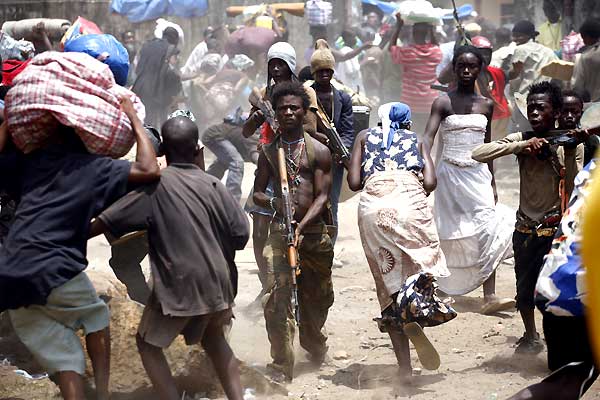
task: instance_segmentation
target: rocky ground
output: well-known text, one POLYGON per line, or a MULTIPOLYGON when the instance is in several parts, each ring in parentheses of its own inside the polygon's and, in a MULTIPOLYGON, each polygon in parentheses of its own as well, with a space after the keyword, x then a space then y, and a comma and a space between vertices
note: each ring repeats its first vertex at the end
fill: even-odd
MULTIPOLYGON (((397 381, 395 359, 388 338, 379 332, 372 318, 378 315, 379 310, 373 283, 360 243, 356 218, 357 196, 340 205, 341 228, 336 251, 344 266, 334 269, 333 276, 336 297, 327 322, 331 360, 324 366, 316 369, 306 360, 304 351, 297 345, 297 375, 294 382, 284 387, 268 384, 260 374, 269 360, 269 348, 262 315, 256 307, 249 306, 259 291, 259 283, 251 243, 236 258, 240 274, 240 284, 234 325, 231 334, 231 343, 238 358, 246 364, 243 371, 245 386, 256 390, 256 398, 275 399, 380 399, 409 398, 413 399, 480 400, 504 399, 526 386, 539 381, 547 374, 545 352, 535 356, 514 355, 514 344, 524 331, 519 316, 514 311, 487 317, 479 313, 483 293, 479 290, 465 296, 456 297, 454 306, 460 314, 454 321, 425 331, 441 354, 442 364, 438 371, 420 370, 420 365, 413 350, 413 365, 417 374, 413 386, 402 385, 397 381)), ((125 300, 116 300, 111 307, 113 314, 113 384, 119 400, 154 399, 131 339, 139 314, 139 307, 130 304, 125 300)), ((194 397, 219 397, 218 386, 211 385, 209 368, 202 354, 196 349, 191 353, 178 341, 170 352, 173 368, 181 376, 180 383, 194 391, 194 397)), ((0 400, 13 397, 25 399, 50 399, 57 395, 56 389, 47 379, 31 380, 17 376, 10 365, 0 366, 0 400)), ((507 157, 496 166, 500 201, 515 208, 518 202, 518 177, 514 158, 507 157)), ((9 337, 9 332, 0 330, 0 362, 5 357, 32 374, 38 372, 24 350, 17 347, 9 337)), ((89 244, 90 269, 107 275, 109 248, 104 239, 96 239, 89 244)), ((505 297, 514 297, 514 273, 511 259, 498 269, 497 286, 498 294, 505 297)), ((243 193, 248 192, 251 185, 253 167, 247 164, 243 193)), ((586 395, 584 399, 600 399, 600 385, 596 384, 586 395)))

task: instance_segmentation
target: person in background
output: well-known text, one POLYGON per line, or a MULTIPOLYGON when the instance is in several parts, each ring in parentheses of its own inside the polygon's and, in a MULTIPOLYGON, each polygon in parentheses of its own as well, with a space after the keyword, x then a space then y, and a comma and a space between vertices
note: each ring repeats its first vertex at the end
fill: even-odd
POLYGON ((362 26, 363 28, 367 28, 373 31, 375 35, 374 39, 372 41, 374 45, 378 46, 381 42, 382 39, 379 33, 382 25, 382 16, 378 13, 374 11, 370 11, 365 17, 365 21, 362 26))
POLYGON ((573 89, 580 92, 587 91, 590 95, 590 100, 595 102, 600 101, 600 64, 600 19, 591 18, 584 21, 580 28, 580 33, 584 42, 585 46, 582 50, 582 53, 575 63, 573 78, 573 89))
POLYGON ((510 122, 511 112, 508 101, 505 94, 505 90, 507 82, 506 72, 500 68, 490 66, 493 50, 491 42, 486 38, 481 36, 477 36, 472 39, 473 46, 477 48, 483 56, 485 65, 478 79, 480 93, 494 102, 494 109, 491 127, 491 141, 502 138, 508 134, 508 126, 510 122))
POLYGON ((533 84, 545 81, 550 81, 552 78, 541 75, 540 69, 550 62, 558 59, 553 50, 534 41, 538 34, 535 30, 534 25, 529 21, 523 20, 516 23, 512 30, 513 40, 517 45, 514 51, 511 61, 511 67, 507 77, 510 81, 510 90, 512 107, 515 111, 512 115, 512 132, 529 130, 529 124, 527 120, 517 109, 514 97, 516 93, 525 96, 533 84))
POLYGON ((238 203, 217 179, 206 174, 197 163, 200 151, 197 125, 187 117, 179 116, 167 121, 162 127, 163 142, 161 146, 169 165, 161 171, 161 180, 157 183, 141 187, 125 196, 102 213, 93 223, 91 229, 92 236, 107 230, 118 237, 128 232, 145 229, 148 233, 153 282, 152 293, 143 313, 136 337, 137 346, 145 369, 161 400, 177 400, 181 398, 163 352, 181 333, 189 346, 200 343, 213 363, 227 397, 233 400, 242 400, 243 396, 238 363, 224 335, 224 328, 231 323, 234 300, 237 293, 237 268, 234 261, 235 251, 243 249, 249 238, 249 229, 246 216, 238 203))
POLYGON ((134 32, 130 30, 123 32, 121 38, 123 46, 125 47, 128 53, 129 57, 129 63, 130 63, 127 81, 127 86, 131 86, 135 81, 136 59, 137 61, 138 45, 135 36, 134 32))
MULTIPOLYGON (((373 46, 365 50, 363 58, 360 63, 360 65, 365 95, 376 104, 378 104, 382 96, 383 74, 384 51, 378 46, 373 46)), ((363 28, 361 31, 361 40, 364 42, 371 42, 375 43, 375 34, 371 29, 363 28)))
POLYGON ((174 64, 179 51, 177 47, 179 42, 179 33, 172 27, 168 27, 164 30, 162 39, 155 38, 144 43, 140 51, 136 73, 137 77, 132 89, 140 98, 146 108, 146 123, 153 126, 161 126, 166 120, 174 101, 181 92, 182 88, 181 78, 174 64))
MULTIPOLYGON (((327 27, 325 26, 310 26, 310 32, 312 39, 312 43, 306 50, 304 54, 304 60, 307 65, 310 65, 310 60, 315 49, 316 44, 319 39, 326 41, 328 40, 327 27)), ((346 52, 335 49, 330 49, 335 59, 336 64, 351 60, 373 45, 370 41, 346 52)), ((356 43, 356 35, 353 31, 351 34, 354 38, 354 43, 356 43)))
MULTIPOLYGON (((573 90, 565 90, 562 92, 563 100, 559 120, 559 129, 572 130, 581 128, 580 121, 583 114, 583 109, 584 103, 580 94, 573 90)), ((584 154, 583 165, 586 165, 593 159, 600 144, 600 141, 597 135, 591 135, 584 143, 584 154)))
MULTIPOLYGON (((60 133, 44 147, 20 158, 20 163, 9 169, 20 178, 21 196, 13 224, 0 251, 0 311, 7 311, 13 327, 18 337, 58 385, 64 400, 85 399, 83 377, 86 371, 85 354, 77 331, 83 329, 88 353, 93 367, 97 400, 108 400, 110 362, 109 309, 98 296, 90 280, 84 271, 87 266, 86 249, 91 220, 127 192, 128 185, 150 183, 159 179, 160 173, 152 144, 129 98, 123 97, 121 101, 122 110, 130 119, 137 145, 136 161, 114 160, 107 157, 90 154, 74 130, 65 126, 59 126, 60 133)), ((9 141, 7 128, 5 124, 0 127, 0 153, 9 141)))
MULTIPOLYGON (((357 56, 345 61, 339 62, 336 65, 336 78, 342 83, 357 92, 364 91, 363 83, 359 59, 359 57, 357 56)), ((352 52, 357 45, 358 41, 356 30, 348 28, 343 30, 341 34, 342 44, 338 51, 343 55, 352 52)))
POLYGON ((197 44, 192 51, 183 67, 181 69, 181 73, 182 77, 192 77, 197 76, 201 67, 203 58, 207 54, 209 50, 207 44, 209 39, 213 38, 214 30, 213 26, 209 26, 204 29, 203 34, 203 38, 204 40, 197 44))
POLYGON ((539 34, 537 38, 538 43, 549 48, 558 53, 561 49, 560 42, 563 38, 562 21, 559 6, 562 7, 562 3, 555 0, 543 0, 543 10, 547 20, 540 25, 538 27, 539 34))
MULTIPOLYGON (((326 41, 318 40, 316 49, 311 58, 311 72, 314 78, 314 82, 311 87, 315 90, 320 111, 325 114, 335 127, 344 145, 349 149, 353 146, 354 138, 352 101, 349 95, 335 88, 331 82, 334 75, 335 63, 334 57, 326 41)), ((331 208, 333 216, 333 225, 338 227, 338 206, 344 175, 344 165, 337 160, 333 160, 332 169, 332 180, 330 196, 331 208)), ((329 139, 323 133, 327 129, 319 117, 317 121, 317 134, 316 138, 324 144, 329 146, 329 139)), ((334 246, 337 238, 337 231, 332 238, 334 246)))
POLYGON ((433 101, 438 97, 439 93, 429 86, 437 81, 437 76, 435 70, 442 58, 442 53, 436 41, 434 27, 426 23, 415 23, 412 28, 413 44, 398 46, 397 41, 404 24, 401 14, 396 13, 396 26, 391 36, 389 50, 393 62, 403 68, 402 84, 402 90, 400 101, 408 105, 412 112, 413 129, 419 136, 423 133, 433 101))
POLYGON ((512 31, 504 27, 496 29, 495 36, 495 41, 494 48, 497 49, 493 51, 491 60, 489 65, 493 67, 500 68, 507 72, 510 69, 511 61, 516 45, 512 40, 512 31))
POLYGON ((212 125, 202 134, 202 142, 217 158, 206 170, 207 173, 219 179, 223 178, 225 171, 227 171, 226 187, 229 191, 236 201, 240 201, 242 193, 242 182, 244 171, 245 154, 249 153, 248 148, 253 146, 254 150, 251 153, 252 162, 256 164, 258 156, 258 152, 256 152, 256 142, 250 138, 246 138, 241 134, 242 126, 245 120, 240 108, 238 108, 235 113, 228 115, 221 124, 212 125))
MULTIPOLYGON (((546 255, 550 250, 567 202, 573 188, 575 175, 581 170, 584 150, 582 143, 575 146, 550 146, 545 138, 551 130, 555 129, 562 105, 562 96, 560 88, 551 82, 544 81, 533 85, 527 96, 527 114, 533 131, 512 133, 502 139, 481 145, 473 150, 472 159, 487 163, 501 156, 516 154, 519 166, 520 182, 520 195, 519 206, 513 239, 513 247, 515 263, 517 309, 521 315, 526 333, 516 343, 516 353, 540 353, 544 346, 536 329, 534 314, 534 293, 537 280, 546 255)), ((577 137, 579 143, 588 139, 584 133, 577 137)))

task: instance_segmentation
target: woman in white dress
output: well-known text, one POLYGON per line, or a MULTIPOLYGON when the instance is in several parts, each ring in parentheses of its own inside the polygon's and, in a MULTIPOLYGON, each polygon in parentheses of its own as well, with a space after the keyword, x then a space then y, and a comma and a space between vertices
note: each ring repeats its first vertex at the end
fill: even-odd
POLYGON ((446 95, 439 97, 432 105, 431 114, 427 124, 423 141, 424 151, 429 151, 439 129, 441 138, 440 149, 441 156, 436 160, 436 174, 438 183, 434 201, 434 216, 441 244, 451 275, 438 281, 441 290, 452 295, 464 295, 483 285, 484 297, 483 313, 487 314, 514 308, 516 302, 511 299, 499 299, 495 293, 495 270, 502 261, 511 255, 514 214, 506 207, 496 204, 496 195, 491 163, 487 166, 472 159, 471 152, 477 145, 490 141, 490 131, 493 109, 493 102, 475 92, 475 83, 483 64, 483 59, 477 48, 470 46, 462 46, 455 52, 453 64, 457 87, 446 95))

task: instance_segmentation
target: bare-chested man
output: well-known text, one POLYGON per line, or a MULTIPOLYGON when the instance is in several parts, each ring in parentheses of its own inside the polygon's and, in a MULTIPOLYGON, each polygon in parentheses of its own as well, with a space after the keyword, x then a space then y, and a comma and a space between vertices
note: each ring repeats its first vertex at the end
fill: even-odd
POLYGON ((258 162, 258 170, 254 187, 254 200, 259 206, 272 208, 276 213, 270 229, 268 245, 272 250, 273 256, 269 270, 274 276, 272 287, 268 290, 264 313, 273 362, 267 366, 277 375, 290 381, 293 377, 294 357, 293 343, 294 335, 294 316, 291 303, 291 271, 286 258, 286 244, 282 231, 283 206, 277 166, 277 149, 282 146, 285 152, 289 184, 294 211, 294 218, 297 223, 295 230, 301 273, 298 278, 299 324, 300 345, 309 352, 311 360, 318 364, 322 363, 327 351, 326 336, 322 331, 330 307, 333 303, 334 296, 331 278, 331 269, 333 258, 333 246, 323 218, 328 200, 331 181, 331 154, 327 148, 304 131, 302 121, 309 107, 309 99, 301 84, 294 82, 285 82, 277 85, 271 97, 276 116, 280 126, 280 134, 271 144, 263 146, 258 162), (274 181, 275 197, 269 196, 266 191, 269 180, 274 181))

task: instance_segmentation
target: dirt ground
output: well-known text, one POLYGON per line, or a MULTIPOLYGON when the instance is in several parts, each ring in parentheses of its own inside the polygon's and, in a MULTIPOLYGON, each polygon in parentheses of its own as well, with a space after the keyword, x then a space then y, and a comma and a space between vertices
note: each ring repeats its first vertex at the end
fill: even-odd
MULTIPOLYGON (((395 377, 396 365, 389 338, 378 330, 372 318, 378 316, 379 308, 372 278, 363 253, 358 233, 357 218, 358 195, 340 205, 340 233, 336 249, 344 266, 333 270, 335 302, 330 311, 326 327, 329 337, 330 356, 345 351, 348 359, 333 359, 330 364, 316 370, 306 361, 305 352, 297 345, 297 376, 288 387, 291 398, 314 399, 367 399, 378 400, 399 398, 460 400, 465 399, 489 400, 506 398, 523 388, 540 380, 548 374, 545 352, 535 356, 514 355, 514 344, 523 332, 522 322, 516 312, 501 313, 494 316, 484 316, 478 312, 483 298, 482 289, 468 295, 455 298, 455 307, 459 314, 455 320, 441 326, 427 329, 426 333, 438 350, 443 361, 438 371, 423 370, 411 387, 400 385, 395 377)), ((246 308, 259 290, 258 278, 250 243, 247 249, 236 258, 240 272, 240 284, 232 343, 238 357, 261 368, 270 361, 264 322, 260 314, 246 308)), ((516 209, 518 202, 518 173, 514 157, 506 157, 497 163, 496 177, 501 202, 516 209)), ((515 294, 515 282, 512 258, 500 266, 497 277, 497 291, 500 296, 512 298, 515 294)), ((600 399, 600 385, 596 384, 586 395, 585 399, 600 399)), ((252 171, 246 171, 245 190, 252 181, 252 171)), ((412 353, 413 367, 421 368, 413 349, 412 353)), ((540 316, 538 312, 538 329, 541 333, 540 316)))
MULTIPOLYGON (((481 289, 466 296, 457 297, 454 305, 459 314, 456 319, 444 325, 426 330, 428 336, 439 351, 442 360, 441 367, 436 371, 421 370, 416 354, 412 350, 413 366, 417 374, 413 386, 401 385, 396 378, 396 363, 388 337, 380 332, 371 318, 378 316, 379 310, 373 281, 364 256, 358 233, 357 214, 358 195, 340 205, 340 231, 336 251, 344 266, 333 270, 335 302, 330 311, 326 327, 329 336, 330 362, 318 369, 311 367, 296 339, 297 355, 296 379, 287 386, 288 396, 279 395, 259 396, 256 398, 283 399, 366 399, 379 400, 399 398, 460 400, 465 399, 489 400, 505 399, 519 390, 542 379, 547 373, 545 352, 535 356, 519 356, 514 354, 514 344, 523 332, 521 320, 515 311, 491 316, 484 316, 478 312, 483 298, 481 289)), ((262 371, 270 360, 268 342, 261 310, 249 306, 259 291, 259 282, 251 241, 246 249, 237 254, 236 259, 239 270, 239 290, 235 312, 236 316, 231 336, 231 344, 238 358, 262 371)), ((498 163, 496 173, 501 202, 516 209, 518 202, 518 175, 514 158, 506 157, 498 163)), ((512 259, 499 266, 497 278, 497 292, 501 297, 514 297, 515 283, 512 259)), ((103 238, 90 242, 88 249, 91 268, 107 268, 110 254, 108 245, 103 238)), ((254 167, 247 163, 242 193, 247 194, 252 184, 254 167)), ((584 399, 600 399, 600 385, 596 384, 586 395, 584 399)), ((541 332, 541 322, 538 315, 538 325, 541 332)))

